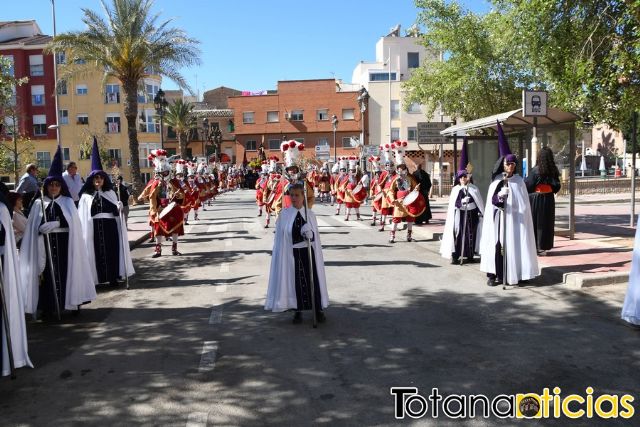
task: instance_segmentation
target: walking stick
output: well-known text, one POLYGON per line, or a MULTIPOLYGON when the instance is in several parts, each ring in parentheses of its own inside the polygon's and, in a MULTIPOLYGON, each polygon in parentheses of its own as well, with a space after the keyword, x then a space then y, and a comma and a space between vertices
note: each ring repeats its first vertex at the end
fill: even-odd
MULTIPOLYGON (((466 243, 466 235, 468 208, 468 203, 464 202, 466 203, 463 203, 464 207, 463 225, 462 240, 462 246, 461 250, 460 265, 464 265, 464 259, 466 243)), ((465 192, 465 198, 468 194, 468 192, 465 192)))
MULTIPOLYGON (((311 295, 311 299, 313 315, 313 328, 317 328, 317 315, 316 311, 315 290, 315 285, 313 263, 313 257, 311 245, 311 239, 307 239, 308 257, 310 272, 311 295)), ((303 180, 303 189, 304 201, 305 217, 308 224, 309 220, 307 205, 307 195, 306 180, 303 180)))
MULTIPOLYGON (((54 301, 56 308, 57 321, 61 321, 61 317, 59 301, 56 286, 54 267, 51 249, 51 246, 49 233, 44 233, 44 240, 46 245, 47 257, 50 267, 50 272, 51 280, 53 291, 54 301)), ((47 218, 46 211, 44 204, 44 184, 41 190, 41 205, 43 217, 45 223, 47 222, 47 218)), ((53 198, 50 202, 53 203, 53 198)))
MULTIPOLYGON (((15 365, 13 351, 10 328, 8 312, 7 307, 6 295, 4 289, 4 280, 2 264, 2 260, 0 260, 0 298, 2 301, 2 317, 5 331, 8 353, 11 379, 16 379, 15 369, 15 365)), ((5 246, 5 250, 7 250, 7 246, 5 246)), ((0 347, 1 350, 1 344, 0 347)))
MULTIPOLYGON (((507 237, 506 228, 506 213, 507 201, 505 200, 503 204, 502 213, 501 212, 502 220, 502 244, 503 266, 503 290, 507 290, 506 289, 508 285, 507 280, 507 254, 506 235, 507 237)), ((504 187, 508 188, 507 172, 503 172, 504 187)))
MULTIPOLYGON (((121 232, 120 239, 120 246, 122 246, 122 259, 124 267, 125 273, 125 289, 129 291, 128 269, 124 244, 129 242, 123 242, 122 235, 121 232)), ((121 222, 121 227, 126 227, 126 223, 124 219, 124 214, 120 209, 119 214, 121 222)), ((121 203, 120 183, 117 187, 117 193, 118 199, 121 203)))

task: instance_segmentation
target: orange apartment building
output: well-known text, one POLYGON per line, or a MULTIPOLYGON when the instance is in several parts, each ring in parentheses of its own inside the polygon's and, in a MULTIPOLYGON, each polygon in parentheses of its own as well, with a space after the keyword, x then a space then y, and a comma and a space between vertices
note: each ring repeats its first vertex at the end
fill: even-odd
POLYGON ((279 148, 282 141, 294 139, 304 143, 305 147, 304 157, 324 162, 334 158, 334 152, 338 156, 360 155, 359 148, 352 146, 353 139, 358 139, 364 131, 364 143, 368 144, 366 117, 368 113, 361 114, 358 102, 359 89, 352 85, 345 85, 334 79, 278 81, 277 90, 263 95, 245 96, 229 96, 228 107, 234 112, 235 134, 235 163, 241 163, 246 152, 247 161, 257 158, 262 145, 266 157, 277 156, 282 162, 283 158, 279 148), (337 121, 335 136, 332 119, 335 114, 337 121))

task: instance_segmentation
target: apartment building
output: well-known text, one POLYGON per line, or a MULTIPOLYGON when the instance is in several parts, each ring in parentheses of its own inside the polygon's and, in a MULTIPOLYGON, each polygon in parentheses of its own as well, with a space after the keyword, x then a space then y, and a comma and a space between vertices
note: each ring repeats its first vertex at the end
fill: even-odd
MULTIPOLYGON (((234 115, 236 143, 234 149, 235 159, 242 161, 245 151, 248 162, 257 157, 261 146, 267 157, 276 156, 281 160, 280 145, 283 140, 294 139, 304 143, 306 152, 304 157, 322 162, 328 161, 330 157, 348 155, 359 155, 359 150, 354 141, 359 140, 361 133, 366 127, 366 112, 362 114, 357 100, 360 86, 346 85, 334 79, 278 81, 276 91, 269 91, 265 94, 245 96, 232 96, 228 98, 228 105, 234 115), (337 126, 334 133, 334 121, 337 126)), ((369 140, 365 131, 365 144, 369 140)))

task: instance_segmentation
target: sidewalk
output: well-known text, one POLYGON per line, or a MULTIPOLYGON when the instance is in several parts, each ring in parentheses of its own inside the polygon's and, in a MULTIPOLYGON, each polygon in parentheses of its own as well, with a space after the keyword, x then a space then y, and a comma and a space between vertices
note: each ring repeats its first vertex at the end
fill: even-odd
POLYGON ((128 221, 128 231, 129 245, 131 249, 135 248, 150 238, 150 227, 148 224, 148 215, 149 205, 148 204, 138 204, 134 206, 130 206, 130 209, 128 221))
MULTIPOLYGON (((547 256, 539 256, 538 261, 542 271, 542 277, 536 281, 546 284, 561 283, 578 288, 590 286, 613 284, 627 282, 630 269, 635 228, 629 226, 630 216, 630 193, 580 196, 576 198, 575 212, 576 218, 575 240, 570 240, 566 237, 556 235, 554 248, 547 252, 547 256)), ((429 224, 415 227, 417 238, 422 239, 439 241, 444 228, 448 198, 430 199, 433 217, 429 224)), ((556 214, 556 226, 567 221, 566 214, 568 210, 568 197, 559 197, 557 201, 556 214)), ((640 209, 640 199, 636 211, 636 219, 640 209)))

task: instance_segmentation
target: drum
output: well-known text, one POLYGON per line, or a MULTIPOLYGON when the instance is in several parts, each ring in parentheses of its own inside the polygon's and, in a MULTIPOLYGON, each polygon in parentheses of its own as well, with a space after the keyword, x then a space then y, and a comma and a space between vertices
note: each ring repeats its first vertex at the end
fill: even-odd
POLYGON ((363 183, 358 183, 354 188, 352 191, 352 196, 356 201, 358 203, 362 203, 366 198, 367 194, 366 190, 362 184, 363 183))
POLYGON ((171 202, 162 210, 159 216, 160 223, 165 230, 170 233, 182 224, 184 220, 184 214, 181 206, 175 202, 171 202))
POLYGON ((426 201, 423 196, 418 189, 415 189, 412 191, 403 198, 402 203, 406 211, 410 216, 414 217, 418 217, 425 211, 426 207, 426 201))
POLYGON ((381 201, 382 197, 384 196, 384 192, 382 191, 381 191, 377 193, 373 200, 376 202, 381 201))

